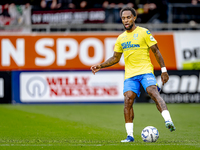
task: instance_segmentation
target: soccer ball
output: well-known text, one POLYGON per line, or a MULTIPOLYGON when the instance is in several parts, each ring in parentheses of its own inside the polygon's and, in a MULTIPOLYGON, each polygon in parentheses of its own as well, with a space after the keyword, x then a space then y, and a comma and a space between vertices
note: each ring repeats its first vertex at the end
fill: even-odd
POLYGON ((157 129, 155 127, 151 126, 148 126, 144 128, 141 133, 142 140, 145 142, 156 142, 159 137, 159 133, 157 129))

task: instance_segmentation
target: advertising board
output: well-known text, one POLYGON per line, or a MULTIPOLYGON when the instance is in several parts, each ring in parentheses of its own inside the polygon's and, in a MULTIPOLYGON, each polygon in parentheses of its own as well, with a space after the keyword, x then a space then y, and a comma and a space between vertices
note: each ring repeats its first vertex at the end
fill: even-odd
MULTIPOLYGON (((82 70, 83 72, 89 70, 91 66, 103 62, 113 55, 113 49, 117 38, 120 33, 80 33, 76 34, 72 33, 66 34, 33 34, 15 35, 17 34, 9 35, 0 35, 0 71, 12 71, 16 74, 15 70, 22 70, 25 72, 37 71, 46 72, 50 69, 53 72, 57 70, 71 72, 82 70)), ((199 77, 198 73, 200 65, 199 63, 200 57, 200 53, 198 39, 200 32, 176 32, 172 33, 153 33, 154 37, 158 41, 158 45, 165 62, 166 67, 170 74, 170 80, 174 80, 173 82, 169 81, 163 88, 161 94, 167 102, 199 102, 199 84, 197 85, 199 77), (189 91, 185 91, 185 96, 182 88, 180 91, 174 90, 167 93, 167 89, 171 90, 175 87, 179 87, 180 86, 190 89, 189 91), (181 84, 178 86, 173 85, 178 82, 175 78, 179 78, 176 76, 179 76, 181 84), (196 92, 192 92, 192 88, 196 88, 197 86, 196 92), (191 79, 191 81, 186 81, 186 79, 191 79), (197 72, 193 71, 197 69, 197 72)), ((124 62, 122 57, 119 63, 104 70, 110 70, 110 72, 118 70, 124 72, 124 62)), ((35 103, 30 97, 27 97, 28 93, 24 94, 19 96, 17 102, 35 103), (29 100, 29 102, 24 101, 29 100)), ((153 53, 150 51, 151 60, 155 70, 160 70, 160 67, 153 53)), ((25 85, 24 81, 19 79, 13 80, 15 83, 19 80, 21 82, 14 85, 25 85)), ((63 95, 54 99, 59 99, 59 102, 65 101, 63 95)), ((43 102, 49 101, 49 97, 47 97, 42 99, 43 102)), ((94 100, 92 96, 87 97, 87 101, 94 100)), ((143 96, 142 101, 146 101, 147 96, 143 96)), ((79 101, 79 98, 73 98, 73 101, 79 101)), ((28 77, 22 72, 24 79, 28 77)), ((4 82, 0 80, 0 84, 3 86, 4 82)), ((19 86, 12 89, 14 90, 18 90, 19 86)), ((16 92, 14 97, 16 98, 16 92)), ((0 91, 1 96, 2 91, 0 91)))
POLYGON ((98 74, 93 75, 91 71, 48 71, 25 71, 27 72, 19 71, 14 71, 12 77, 13 98, 13 103, 48 103, 79 102, 123 102, 123 89, 124 71, 103 71, 96 73, 98 74))
POLYGON ((7 71, 8 72, 2 71, 0 71, 0 103, 11 103, 11 72, 7 71))
POLYGON ((58 24, 67 23, 71 24, 84 23, 104 23, 105 19, 105 13, 104 9, 98 8, 94 9, 74 9, 56 10, 32 10, 31 18, 32 22, 32 24, 55 24, 60 23, 58 24))
POLYGON ((171 70, 172 71, 168 71, 169 77, 169 81, 162 87, 160 72, 161 71, 157 71, 155 72, 157 79, 157 81, 162 90, 161 91, 161 95, 164 100, 168 103, 200 103, 200 71, 190 70, 181 70, 177 71, 171 70))
POLYGON ((177 32, 175 33, 174 34, 175 43, 176 51, 176 57, 178 70, 200 70, 200 45, 199 41, 200 33, 198 32, 177 32))
MULTIPOLYGON (((163 86, 161 80, 161 71, 155 71, 155 76, 158 84, 161 89, 160 95, 163 98, 166 103, 200 103, 200 71, 192 70, 194 71, 188 70, 168 70, 169 77, 169 81, 163 86)), ((138 99, 137 97, 135 102, 140 103, 149 103, 147 102, 153 103, 153 101, 148 94, 144 91, 143 86, 141 89, 141 94, 139 98, 138 99)))
MULTIPOLYGON (((98 33, 82 34, 45 34, 11 35, 0 35, 0 55, 1 53, 0 62, 0 70, 60 70, 88 70, 91 66, 102 62, 106 60, 113 55, 113 51, 116 40, 119 33, 107 34, 109 33, 98 33)), ((177 69, 176 65, 176 61, 173 40, 173 35, 169 34, 163 35, 155 34, 154 38, 155 37, 158 42, 159 47, 162 54, 164 58, 167 69, 177 69)), ((109 68, 110 69, 124 70, 124 64, 123 57, 119 63, 109 68)), ((160 67, 156 60, 156 58, 151 51, 150 56, 155 69, 160 69, 160 67)))

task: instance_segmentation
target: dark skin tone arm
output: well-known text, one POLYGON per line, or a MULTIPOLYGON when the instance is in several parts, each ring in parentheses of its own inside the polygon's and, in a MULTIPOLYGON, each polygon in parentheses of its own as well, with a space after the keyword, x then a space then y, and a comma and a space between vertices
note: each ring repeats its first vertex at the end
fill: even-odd
POLYGON ((97 65, 93 65, 91 68, 91 69, 93 73, 94 74, 100 70, 100 69, 104 68, 109 67, 119 62, 122 55, 122 53, 114 52, 113 56, 109 58, 109 59, 102 63, 97 65))
MULTIPOLYGON (((154 54, 154 56, 155 56, 157 61, 162 69, 163 66, 164 68, 165 66, 164 61, 162 56, 156 43, 155 45, 151 46, 151 49, 154 54)), ((163 85, 169 80, 169 76, 167 72, 163 72, 161 75, 161 78, 163 85)))
MULTIPOLYGON (((122 55, 122 53, 114 52, 113 56, 111 57, 107 60, 101 64, 95 65, 92 66, 91 69, 93 73, 94 74, 100 70, 100 69, 104 68, 109 67, 119 62, 122 55)), ((158 63, 159 63, 160 67, 165 67, 164 61, 162 56, 156 43, 155 45, 151 46, 151 49, 155 56, 158 63)), ((165 72, 161 74, 161 78, 163 85, 169 80, 169 76, 167 72, 165 72)))

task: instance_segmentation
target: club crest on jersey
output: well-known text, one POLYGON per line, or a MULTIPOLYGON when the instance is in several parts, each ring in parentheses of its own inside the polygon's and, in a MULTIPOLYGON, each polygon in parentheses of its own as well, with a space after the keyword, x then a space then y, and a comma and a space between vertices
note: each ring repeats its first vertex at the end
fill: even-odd
POLYGON ((121 44, 121 45, 123 49, 134 48, 139 48, 141 46, 138 44, 131 44, 131 41, 127 41, 129 42, 125 42, 121 44))
POLYGON ((133 40, 138 40, 138 33, 135 33, 133 36, 133 40))

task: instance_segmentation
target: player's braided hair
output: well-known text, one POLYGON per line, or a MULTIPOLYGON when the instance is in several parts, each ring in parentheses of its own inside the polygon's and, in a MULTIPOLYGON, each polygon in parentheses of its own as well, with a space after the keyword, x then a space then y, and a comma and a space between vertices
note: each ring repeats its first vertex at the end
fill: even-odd
POLYGON ((126 7, 122 8, 120 12, 120 16, 122 16, 123 11, 128 11, 126 10, 131 11, 132 14, 136 17, 137 16, 136 13, 135 9, 130 7, 126 7))

